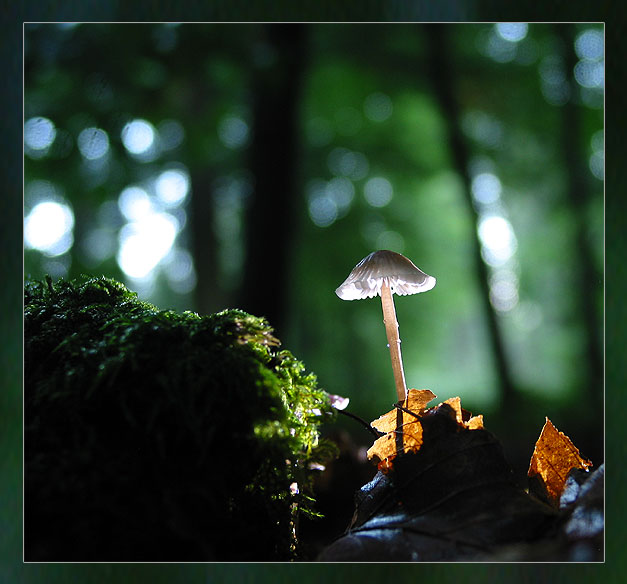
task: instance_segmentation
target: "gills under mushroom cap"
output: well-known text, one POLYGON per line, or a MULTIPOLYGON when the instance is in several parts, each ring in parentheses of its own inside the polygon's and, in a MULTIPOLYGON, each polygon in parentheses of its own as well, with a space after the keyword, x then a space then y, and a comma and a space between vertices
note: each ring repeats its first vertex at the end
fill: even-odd
POLYGON ((401 295, 409 295, 430 290, 436 285, 436 279, 423 272, 412 263, 409 259, 398 253, 386 250, 381 250, 372 253, 359 262, 353 269, 346 280, 336 289, 336 293, 342 300, 351 300, 369 298, 380 295, 383 282, 387 280, 392 292, 401 295))

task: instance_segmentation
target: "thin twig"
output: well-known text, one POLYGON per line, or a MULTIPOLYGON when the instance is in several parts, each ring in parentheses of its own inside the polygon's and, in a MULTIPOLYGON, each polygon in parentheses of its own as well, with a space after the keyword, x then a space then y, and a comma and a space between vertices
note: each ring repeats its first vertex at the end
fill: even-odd
POLYGON ((344 410, 337 410, 338 412, 351 418, 357 421, 362 425, 367 428, 367 430, 377 438, 378 438, 386 434, 381 432, 363 420, 363 419, 356 415, 344 410))

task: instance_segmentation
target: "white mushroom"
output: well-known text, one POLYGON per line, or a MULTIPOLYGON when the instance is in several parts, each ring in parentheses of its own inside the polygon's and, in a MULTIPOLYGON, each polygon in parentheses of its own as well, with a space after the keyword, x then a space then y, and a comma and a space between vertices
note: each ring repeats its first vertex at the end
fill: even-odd
POLYGON ((336 289, 336 293, 342 300, 353 300, 373 297, 377 295, 381 296, 385 327, 391 358, 397 394, 399 401, 406 398, 407 391, 402 363, 398 326, 392 294, 409 295, 430 290, 436 285, 436 279, 423 272, 418 268, 407 258, 400 254, 386 250, 380 250, 372 253, 359 262, 353 269, 346 280, 336 289))

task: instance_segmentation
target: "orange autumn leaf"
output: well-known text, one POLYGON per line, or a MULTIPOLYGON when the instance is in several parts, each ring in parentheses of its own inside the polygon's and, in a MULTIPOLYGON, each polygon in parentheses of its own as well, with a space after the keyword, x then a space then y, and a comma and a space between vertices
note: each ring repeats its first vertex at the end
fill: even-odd
MULTIPOLYGON (((379 459, 378 467, 382 472, 386 473, 393 468, 393 461, 396 456, 403 453, 416 452, 423 446, 423 429, 420 418, 425 412, 426 405, 436 397, 430 390, 422 390, 410 389, 406 399, 398 404, 395 408, 371 422, 371 426, 386 434, 376 440, 367 452, 368 459, 379 459)), ((460 427, 470 430, 483 429, 483 415, 473 416, 461 407, 461 401, 459 397, 449 399, 435 407, 428 410, 430 412, 438 410, 453 418, 460 427)))
POLYGON ((559 502, 566 480, 571 469, 575 468, 586 470, 592 466, 592 462, 583 458, 568 436, 556 429, 547 416, 546 421, 533 452, 528 473, 529 478, 539 483, 539 487, 550 503, 559 507, 559 502))
POLYGON ((448 399, 442 403, 449 405, 453 410, 455 414, 456 422, 459 424, 463 424, 462 410, 461 405, 461 401, 460 397, 456 397, 448 399))
POLYGON ((483 421, 483 415, 476 415, 478 416, 473 416, 466 422, 464 422, 465 426, 470 430, 482 429, 484 428, 483 421))
POLYGON ((481 415, 474 416, 468 411, 461 407, 461 400, 459 396, 450 398, 437 406, 438 407, 445 405, 449 406, 452 410, 456 423, 464 428, 472 430, 483 429, 483 416, 481 415))
POLYGON ((377 439, 367 453, 368 458, 371 459, 376 456, 381 461, 389 461, 401 452, 418 451, 422 444, 422 426, 419 420, 402 425, 402 429, 398 432, 392 431, 377 439))
POLYGON ((372 422, 371 426, 386 434, 377 439, 367 453, 368 459, 376 458, 380 460, 379 469, 383 472, 390 471, 392 459, 400 453, 420 450, 422 443, 422 426, 417 416, 423 412, 427 403, 436 397, 430 390, 423 390, 409 389, 407 397, 401 404, 406 410, 413 412, 413 415, 399 409, 395 408, 372 422))
MULTIPOLYGON (((437 396, 429 390, 423 390, 409 389, 407 398, 400 404, 406 409, 417 415, 424 411, 426 405, 437 396)), ((397 419, 399 410, 395 408, 371 422, 371 426, 382 432, 390 432, 396 430, 399 424, 397 419)), ((417 418, 403 411, 401 425, 410 422, 415 422, 417 418)))

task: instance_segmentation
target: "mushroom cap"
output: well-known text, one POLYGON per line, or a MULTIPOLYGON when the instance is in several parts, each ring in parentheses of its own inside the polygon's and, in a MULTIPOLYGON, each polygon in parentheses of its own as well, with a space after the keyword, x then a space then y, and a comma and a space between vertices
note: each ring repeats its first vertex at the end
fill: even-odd
POLYGON ((388 282, 392 293, 400 295, 409 295, 430 290, 436 285, 436 279, 423 272, 412 263, 409 259, 398 253, 386 250, 381 250, 372 253, 360 261, 353 269, 346 280, 336 289, 336 293, 342 300, 353 300, 373 297, 381 294, 381 288, 384 281, 388 282))

